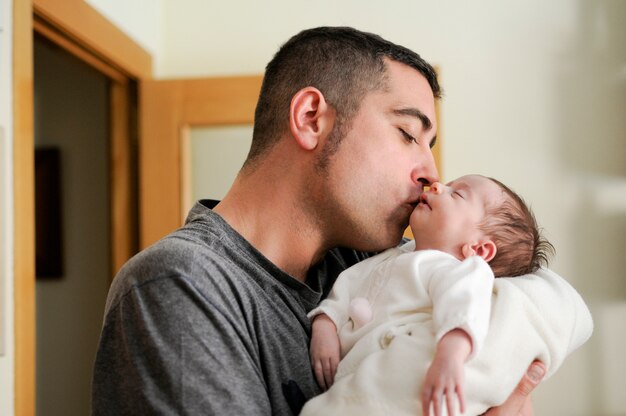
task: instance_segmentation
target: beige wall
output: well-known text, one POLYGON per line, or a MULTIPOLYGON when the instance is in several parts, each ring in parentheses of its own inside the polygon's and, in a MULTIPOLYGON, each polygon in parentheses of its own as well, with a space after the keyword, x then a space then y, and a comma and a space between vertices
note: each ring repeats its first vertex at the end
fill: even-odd
MULTIPOLYGON (((202 0, 163 0, 158 2, 89 0, 112 16, 127 33, 154 52, 157 77, 201 76, 260 73, 281 42, 301 29, 319 25, 349 25, 375 32, 413 49, 441 68, 442 80, 446 93, 442 103, 443 175, 445 180, 469 172, 479 172, 500 178, 526 197, 559 253, 552 267, 568 279, 588 301, 597 324, 593 338, 570 358, 553 378, 543 383, 533 397, 537 415, 626 415, 626 400, 621 395, 626 364, 621 346, 626 344, 626 261, 623 254, 626 250, 626 123, 622 120, 626 101, 626 54, 623 41, 626 35, 626 2, 619 0, 532 0, 513 2, 478 0, 473 2, 409 0, 396 0, 389 2, 354 0, 321 0, 305 4, 288 0, 209 2, 202 0), (143 12, 129 13, 132 4, 142 4, 143 12)), ((0 381, 4 382, 6 370, 0 369, 0 381)))
POLYGON ((155 58, 159 56, 159 51, 161 46, 163 11, 163 3, 167 0, 84 0, 86 2, 114 24, 120 28, 138 44, 155 58))

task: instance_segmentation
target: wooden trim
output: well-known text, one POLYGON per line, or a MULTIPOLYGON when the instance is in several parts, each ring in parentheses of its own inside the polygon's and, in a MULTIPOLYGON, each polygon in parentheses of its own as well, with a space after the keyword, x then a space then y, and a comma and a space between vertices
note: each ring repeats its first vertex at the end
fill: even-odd
POLYGON ((192 166, 191 143, 191 126, 187 125, 183 125, 180 129, 180 150, 181 154, 180 161, 181 183, 180 182, 181 192, 181 198, 180 202, 181 210, 181 223, 184 222, 186 214, 191 208, 189 201, 191 200, 192 190, 192 166))
POLYGON ((33 10, 36 16, 43 19, 70 39, 76 41, 102 60, 119 69, 134 78, 141 78, 148 79, 152 77, 152 58, 150 54, 83 0, 33 0, 33 10))
POLYGON ((177 139, 182 118, 181 111, 182 91, 178 81, 149 81, 141 82, 139 88, 139 105, 140 109, 139 126, 139 249, 145 248, 166 234, 163 230, 172 230, 180 226, 180 171, 170 166, 179 167, 180 150, 177 139), (159 184, 151 187, 150 184, 159 184))
POLYGON ((181 218, 187 213, 182 209, 181 199, 186 187, 181 167, 185 156, 182 152, 181 134, 189 128, 196 126, 242 124, 253 124, 255 107, 262 81, 262 75, 230 77, 158 81, 152 80, 143 81, 140 85, 140 137, 139 148, 140 174, 140 235, 139 248, 144 248, 153 243, 182 224, 181 218))
POLYGON ((114 275, 122 266, 136 251, 136 240, 134 236, 136 232, 136 219, 134 214, 135 202, 132 196, 133 170, 130 130, 130 124, 129 87, 127 82, 112 82, 110 89, 110 110, 111 118, 110 122, 111 130, 110 142, 111 224, 111 261, 114 275))
POLYGON ((35 335, 35 309, 34 196, 34 124, 33 95, 33 50, 32 7, 31 0, 13 0, 13 97, 14 125, 13 136, 14 186, 14 321, 15 351, 15 415, 34 416, 36 403, 35 394, 35 335))
POLYGON ((262 75, 248 76, 222 77, 199 79, 188 79, 180 80, 178 85, 182 90, 182 122, 193 126, 223 124, 234 124, 253 123, 254 113, 262 81, 262 75))
POLYGON ((35 15, 33 22, 33 28, 36 33, 44 37, 74 56, 93 67, 95 69, 116 82, 124 84, 128 81, 127 76, 110 65, 92 54, 81 47, 74 42, 69 40, 63 35, 48 25, 35 15))

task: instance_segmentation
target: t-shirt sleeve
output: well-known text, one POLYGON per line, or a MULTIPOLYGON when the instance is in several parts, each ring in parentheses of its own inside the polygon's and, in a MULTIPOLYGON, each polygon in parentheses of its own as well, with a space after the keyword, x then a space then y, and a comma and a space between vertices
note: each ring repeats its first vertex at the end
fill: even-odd
POLYGON ((242 321, 218 299, 208 299, 197 291, 185 278, 177 276, 156 279, 132 287, 109 308, 104 323, 94 369, 92 411, 93 415, 150 414, 221 414, 254 415, 271 414, 271 408, 261 370, 257 367, 258 353, 242 321))

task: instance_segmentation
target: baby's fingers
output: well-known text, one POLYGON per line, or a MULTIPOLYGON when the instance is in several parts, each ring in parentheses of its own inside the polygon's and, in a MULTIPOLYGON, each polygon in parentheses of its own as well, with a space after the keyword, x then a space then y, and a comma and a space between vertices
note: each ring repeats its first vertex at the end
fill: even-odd
POLYGON ((454 390, 450 389, 448 389, 445 394, 446 398, 446 403, 448 414, 450 416, 454 416, 456 415, 455 410, 454 400, 456 399, 454 390))
POLYGON ((323 373, 326 387, 325 390, 329 388, 333 384, 334 380, 334 370, 330 359, 328 359, 324 362, 323 369, 323 373))
POLYGON ((437 416, 441 416, 441 411, 444 398, 444 393, 443 391, 439 389, 435 389, 432 395, 431 400, 433 405, 434 415, 437 416))
POLYGON ((327 390, 327 386, 325 381, 324 372, 324 371, 321 360, 317 360, 313 363, 313 367, 316 379, 319 385, 324 391, 327 390))
POLYGON ((460 386, 451 386, 446 389, 445 395, 446 397, 446 403, 448 414, 450 416, 456 416, 456 411, 455 400, 458 399, 459 406, 458 409, 462 415, 465 411, 465 402, 463 388, 460 386))
POLYGON ((459 402, 460 410, 461 414, 465 412, 465 406, 464 391, 462 385, 458 385, 456 388, 456 391, 459 402))
POLYGON ((430 407, 432 391, 432 388, 428 386, 429 387, 425 386, 422 391, 421 404, 422 402, 422 412, 423 416, 430 416, 430 407))

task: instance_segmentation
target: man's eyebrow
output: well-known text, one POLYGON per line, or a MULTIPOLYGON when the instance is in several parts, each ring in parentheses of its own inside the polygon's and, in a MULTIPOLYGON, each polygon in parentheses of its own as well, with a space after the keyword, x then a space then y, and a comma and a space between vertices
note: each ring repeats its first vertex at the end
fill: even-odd
POLYGON ((404 116, 410 116, 418 118, 421 122, 425 130, 430 130, 432 127, 432 123, 430 119, 423 113, 419 109, 413 108, 403 108, 399 109, 394 109, 393 112, 394 114, 404 116))

